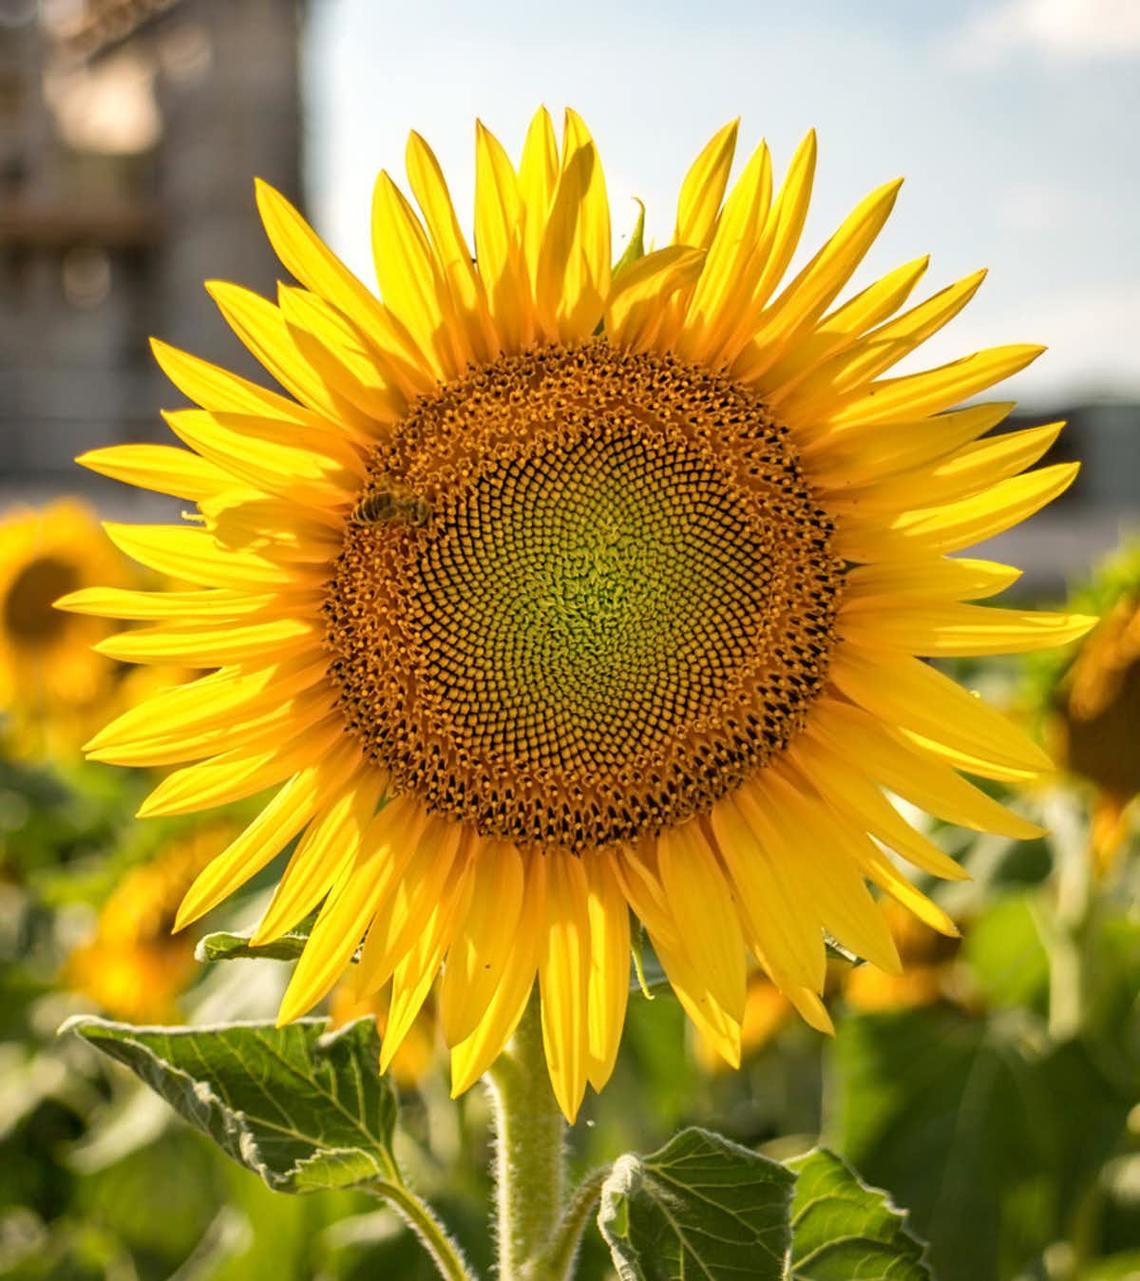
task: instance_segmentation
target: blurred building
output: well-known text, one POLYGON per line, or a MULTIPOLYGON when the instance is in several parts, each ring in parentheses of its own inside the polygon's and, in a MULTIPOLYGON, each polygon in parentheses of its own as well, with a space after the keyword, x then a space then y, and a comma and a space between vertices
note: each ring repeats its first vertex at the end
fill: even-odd
POLYGON ((70 460, 81 450, 117 441, 159 439, 166 433, 156 411, 180 399, 156 372, 146 343, 151 333, 234 366, 241 356, 200 284, 209 277, 233 278, 270 293, 278 273, 255 214, 251 182, 256 173, 296 198, 300 184, 299 0, 0 0, 0 505, 87 486, 102 502, 130 503, 132 492, 85 476, 70 460))
POLYGON ((989 556, 1024 568, 1025 573, 1019 588, 1030 592, 1058 594, 1067 584, 1086 577, 1090 564, 1118 545, 1122 533, 1140 533, 1140 402, 1106 399, 1017 413, 1008 420, 1005 429, 1026 427, 1063 419, 1069 424, 1043 460, 1042 465, 1079 460, 1082 467, 1072 487, 1037 516, 971 551, 971 555, 989 556))

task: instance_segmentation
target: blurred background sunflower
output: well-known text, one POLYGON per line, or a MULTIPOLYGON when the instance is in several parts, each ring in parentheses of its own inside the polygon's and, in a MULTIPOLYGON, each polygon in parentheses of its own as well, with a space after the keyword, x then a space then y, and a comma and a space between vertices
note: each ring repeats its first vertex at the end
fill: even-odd
POLYGON ((114 703, 115 688, 125 669, 94 651, 93 646, 109 634, 102 620, 64 615, 53 607, 60 594, 105 582, 124 586, 133 576, 108 546, 93 508, 78 500, 63 498, 38 509, 16 508, 0 519, 0 703, 3 731, 13 753, 43 757, 76 752, 114 703))

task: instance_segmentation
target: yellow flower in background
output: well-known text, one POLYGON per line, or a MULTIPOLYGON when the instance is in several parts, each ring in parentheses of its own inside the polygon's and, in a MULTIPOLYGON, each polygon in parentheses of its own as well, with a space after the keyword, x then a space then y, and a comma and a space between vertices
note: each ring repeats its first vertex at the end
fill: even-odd
POLYGON ((443 968, 437 1000, 456 1093, 469 1087, 502 1050, 539 980, 545 1048, 556 1097, 568 1118, 613 1069, 628 995, 630 907, 641 918, 683 1007, 728 1062, 739 1060, 749 950, 807 1020, 826 1029, 824 930, 889 972, 898 954, 868 881, 949 934, 954 924, 898 871, 877 840, 929 873, 956 878, 961 869, 890 806, 883 787, 948 820, 1021 838, 1039 833, 956 772, 1020 782, 1050 767, 1037 745, 918 656, 1005 653, 1064 642, 1087 630, 1089 619, 976 606, 1018 577, 1008 566, 947 556, 1021 521, 1070 485, 1073 464, 1022 473, 1050 448, 1060 424, 988 437, 1011 404, 950 408, 1027 365, 1039 347, 998 347, 922 373, 882 376, 961 310, 983 278, 979 272, 900 311, 928 265, 923 257, 836 301, 891 211, 899 183, 876 189, 790 281, 784 281, 807 214, 817 151, 809 134, 776 191, 767 147, 756 148, 729 191, 737 125, 719 131, 682 183, 673 245, 611 268, 610 216, 598 150, 572 111, 561 139, 540 110, 515 167, 492 134, 477 126, 474 256, 433 153, 417 134, 408 141, 408 181, 420 214, 385 172, 374 190, 373 238, 380 299, 354 277, 279 193, 259 183, 257 199, 270 241, 293 278, 272 303, 230 283, 208 286, 226 321, 290 396, 271 392, 159 342, 154 351, 171 380, 201 407, 166 415, 183 448, 116 446, 83 457, 94 470, 197 503, 202 525, 108 527, 114 543, 141 563, 189 584, 174 594, 89 589, 66 598, 64 608, 146 623, 98 646, 116 659, 217 669, 125 713, 89 744, 96 760, 179 767, 149 796, 142 814, 188 813, 274 789, 261 815, 194 882, 177 923, 193 922, 300 838, 254 939, 266 943, 321 907, 279 1012, 286 1022, 332 991, 365 939, 349 981, 360 998, 392 985, 382 1067, 389 1065, 443 968))
POLYGON ((1058 706, 1053 728, 1058 760, 1068 769, 1093 783, 1097 794, 1092 815, 1091 846, 1100 872, 1105 871, 1121 848, 1127 832, 1129 811, 1140 789, 1140 592, 1121 596, 1080 649, 1058 691, 1058 706))
POLYGON ((953 965, 959 949, 959 940, 939 933, 894 903, 886 903, 884 910, 902 962, 901 973, 888 974, 869 964, 850 968, 844 979, 843 992, 849 1006, 866 1011, 909 1008, 931 1004, 948 996, 959 997, 952 981, 953 965))
POLYGON ((93 511, 80 501, 66 499, 38 508, 19 508, 0 520, 0 722, 7 747, 20 755, 43 756, 77 751, 83 741, 113 710, 106 702, 122 669, 90 648, 113 630, 103 619, 64 614, 53 607, 60 594, 98 583, 129 581, 124 562, 107 543, 93 511))
MULTIPOLYGON (((748 977, 745 1005, 741 1026, 740 1052, 742 1061, 758 1053, 766 1047, 794 1015, 794 1008, 784 993, 763 971, 755 970, 748 977)), ((706 1072, 716 1074, 726 1071, 729 1065, 719 1052, 717 1044, 702 1033, 698 1025, 693 1044, 697 1061, 706 1072)))
POLYGON ((196 972, 193 937, 171 934, 178 904, 193 881, 232 834, 215 823, 174 840, 151 861, 131 869, 101 908, 93 936, 72 951, 64 968, 64 982, 114 1018, 141 1023, 178 1021, 178 999, 196 972))
MULTIPOLYGON (((397 1050, 392 1057, 389 1070, 397 1083, 406 1088, 417 1087, 431 1067, 436 1057, 437 1021, 434 1003, 430 997, 421 1007, 397 1050)), ((360 1017, 374 1017, 378 1031, 383 1040, 388 1026, 391 999, 390 986, 363 998, 357 996, 349 984, 342 983, 335 988, 329 997, 329 1014, 331 1027, 340 1027, 360 1017)))

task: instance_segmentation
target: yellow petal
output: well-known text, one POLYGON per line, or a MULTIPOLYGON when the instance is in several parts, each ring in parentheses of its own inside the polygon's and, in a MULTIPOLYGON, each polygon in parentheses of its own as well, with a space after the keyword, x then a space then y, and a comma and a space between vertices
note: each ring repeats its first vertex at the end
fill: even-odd
POLYGON ((522 224, 523 208, 516 174, 502 145, 478 120, 476 126, 476 181, 475 236, 478 270, 486 289, 490 309, 503 349, 509 352, 517 351, 530 342, 532 336, 529 311, 530 295, 522 249, 522 224))
POLYGON ((1000 593, 1017 581, 1023 572, 1015 567, 979 559, 938 557, 911 561, 891 562, 854 566, 845 575, 842 615, 872 613, 901 603, 935 599, 958 600, 980 599, 1000 593))
POLYGON ((821 804, 813 805, 801 788, 769 768, 738 790, 737 799, 742 812, 787 877, 798 879, 802 887, 801 911, 812 911, 830 933, 854 952, 889 972, 899 972, 900 966, 895 946, 883 917, 862 880, 857 867, 838 845, 834 820, 821 804))
POLYGON ((701 272, 703 256, 699 251, 677 245, 642 256, 615 275, 605 310, 606 334, 612 344, 629 350, 643 350, 653 322, 670 296, 694 282, 701 272))
POLYGON ((868 481, 910 470, 949 456, 998 425, 1014 407, 1014 402, 993 402, 906 422, 883 424, 873 423, 845 431, 828 431, 807 440, 802 430, 797 433, 798 447, 809 468, 814 484, 825 492, 842 493, 868 481))
POLYGON ((741 1025, 739 1020, 734 1019, 721 1007, 707 987, 688 954, 682 948, 667 941, 650 930, 650 938, 667 978, 682 1007, 701 1035, 731 1067, 738 1068, 741 1060, 741 1025))
POLYGON ((1020 839, 1033 839, 1045 834, 1039 826, 1015 814, 955 773, 951 768, 916 749, 887 726, 856 707, 830 700, 813 712, 806 731, 809 736, 822 736, 840 756, 850 757, 850 744, 859 744, 858 764, 851 763, 856 772, 865 771, 898 795, 927 811, 944 819, 981 832, 992 832, 1020 839))
POLYGON ((675 244, 706 249, 711 241, 733 161, 739 125, 739 118, 722 127, 704 147, 686 174, 680 189, 674 237, 675 244))
POLYGON ((834 428, 851 427, 873 422, 881 424, 938 412, 982 391, 1020 371, 1035 360, 1045 349, 1037 345, 1020 344, 987 349, 936 368, 875 383, 838 401, 836 408, 820 418, 820 424, 834 428))
POLYGON ((717 341, 735 327, 750 295, 756 271, 748 271, 757 251, 757 236, 767 214, 771 193, 771 163, 767 146, 762 142, 756 149, 725 203, 707 252, 701 274, 694 287, 686 312, 684 329, 678 341, 678 350, 686 359, 703 360, 711 358, 717 349, 717 341))
MULTIPOLYGON (((400 378, 391 362, 381 360, 349 319, 315 294, 303 288, 287 286, 279 282, 277 294, 281 314, 297 348, 320 379, 376 424, 392 423, 404 413, 407 403, 404 392, 408 380, 400 378)), ((361 429, 358 420, 337 425, 366 446, 374 441, 379 432, 372 429, 361 429)))
POLYGON ((236 839, 199 874, 182 900, 174 928, 180 930, 207 913, 271 862, 288 842, 309 822, 326 796, 340 785, 356 765, 358 753, 347 743, 324 760, 301 771, 292 778, 236 839))
POLYGON ((924 508, 959 500, 1023 471, 1041 458, 1054 444, 1064 424, 1054 423, 1035 428, 1006 433, 960 450, 931 467, 921 467, 884 480, 876 480, 844 494, 840 504, 830 503, 828 509, 841 511, 846 519, 855 518, 881 522, 883 513, 907 512, 912 509, 919 494, 924 508))
POLYGON ((801 141, 792 157, 786 176, 766 219, 758 252, 763 268, 753 290, 751 303, 753 312, 762 307, 783 277, 798 245, 809 208, 817 156, 817 141, 815 131, 811 129, 801 141))
POLYGON ((562 159, 564 171, 573 166, 577 155, 588 150, 594 155, 583 192, 579 215, 579 245, 584 261, 584 271, 598 297, 603 300, 609 292, 612 258, 610 214, 603 167, 597 149, 581 117, 572 109, 566 108, 562 159))
POLYGON ((472 1086, 499 1055, 513 1034, 527 1006, 533 989, 540 952, 546 938, 546 885, 548 860, 545 856, 526 859, 526 884, 523 905, 503 975, 476 1028, 463 1042, 453 1048, 451 1053, 452 1097, 456 1097, 472 1086))
POLYGON ((389 868, 394 856, 394 846, 401 840, 403 823, 416 823, 419 810, 417 802, 400 798, 389 804, 373 822, 351 866, 347 867, 322 907, 282 1000, 278 1015, 279 1026, 301 1016, 326 995, 341 976, 356 950, 390 881, 389 868))
POLYGON ((826 963, 822 931, 814 914, 805 912, 797 895, 797 884, 783 876, 780 865, 766 850, 732 794, 721 799, 712 809, 710 821, 717 845, 740 896, 750 946, 759 954, 777 982, 785 981, 822 992, 826 963))
POLYGON ((586 877, 579 858, 559 851, 548 855, 545 940, 539 954, 539 971, 543 1041, 553 1090, 561 1110, 572 1125, 585 1092, 589 1057, 588 988, 591 950, 586 877))
POLYGON ((367 432, 371 421, 369 417, 328 384, 303 356, 279 308, 254 292, 232 283, 214 280, 206 282, 206 288, 229 326, 250 352, 276 380, 303 404, 320 416, 334 422, 343 422, 360 431, 367 432))
POLYGON ((320 661, 274 663, 248 673, 229 667, 156 694, 124 712, 84 745, 85 751, 190 738, 202 732, 218 734, 218 741, 235 726, 261 716, 324 680, 328 666, 322 654, 320 661))
POLYGON ((464 321, 468 340, 472 345, 475 358, 482 363, 492 360, 499 354, 498 340, 490 321, 485 290, 455 211, 441 167, 429 144, 414 130, 409 137, 406 152, 406 166, 411 189, 421 209, 432 244, 454 304, 464 321))
POLYGON ((822 362, 850 346, 869 329, 894 313, 910 294, 929 265, 929 256, 923 256, 894 269, 822 319, 812 332, 801 334, 796 343, 787 346, 774 363, 768 365, 766 353, 754 339, 747 344, 733 366, 733 373, 740 381, 751 382, 762 371, 765 404, 778 408, 822 362))
POLYGON ((540 107, 529 125, 520 160, 518 176, 518 187, 523 225, 523 248, 527 274, 533 292, 537 278, 538 263, 550 208, 557 185, 560 168, 558 147, 552 120, 545 107, 540 107))
POLYGON ((318 416, 287 398, 259 386, 229 371, 152 337, 150 344, 158 365, 175 386, 204 410, 240 413, 320 428, 322 421, 318 416))
POLYGON ((850 643, 868 650, 889 649, 929 657, 969 656, 1019 653, 1063 645, 1086 634, 1099 621, 1096 617, 959 604, 939 605, 921 602, 907 606, 882 609, 875 614, 845 615, 839 625, 840 634, 850 643))
POLYGON ((983 269, 940 291, 915 307, 869 333, 820 368, 809 382, 805 382, 799 392, 783 402, 781 408, 788 421, 810 423, 818 419, 841 398, 864 391, 874 378, 901 360, 954 318, 975 295, 986 275, 983 269))
POLYGON ((356 857, 387 782, 386 774, 368 765, 327 802, 314 817, 292 855, 270 904, 251 938, 251 945, 257 946, 271 942, 292 928, 317 906, 356 857))
POLYGON ((446 1043, 453 1046, 470 1036, 486 1010, 506 968, 523 901, 525 877, 522 857, 514 847, 503 841, 481 841, 472 856, 472 894, 470 908, 454 933, 439 994, 440 1017, 446 1043))
POLYGON ((870 834, 923 871, 948 880, 968 879, 965 870, 923 834, 910 825, 890 802, 876 783, 851 760, 850 740, 843 740, 843 751, 834 750, 834 741, 820 737, 812 724, 804 736, 789 748, 788 760, 803 776, 809 778, 843 820, 870 834))
POLYGON ((614 862, 614 869, 623 893, 635 913, 648 930, 678 951, 681 947, 681 936, 656 869, 656 850, 653 838, 645 838, 638 847, 625 848, 614 862))
POLYGON ((165 411, 163 417, 174 433, 200 454, 258 490, 317 508, 342 508, 351 503, 361 486, 366 471, 362 460, 352 447, 335 448, 336 442, 328 437, 315 437, 301 428, 284 429, 270 420, 230 414, 212 414, 202 410, 165 411))
POLYGON ((468 913, 472 890, 472 869, 469 857, 456 859, 439 900, 431 909, 413 944, 394 971, 392 982, 392 994, 380 1057, 380 1072, 386 1072, 418 1015, 436 977, 456 922, 468 913))
POLYGON ((201 626, 191 628, 175 623, 131 630, 103 639, 92 648, 121 662, 181 665, 193 667, 212 667, 261 658, 276 660, 300 652, 320 651, 324 627, 321 619, 288 617, 248 623, 223 623, 217 627, 201 626))
POLYGON ((1046 467, 998 482, 985 491, 959 502, 903 514, 877 531, 867 527, 840 526, 834 549, 838 554, 857 561, 886 560, 954 551, 998 534, 1028 518, 1066 490, 1076 477, 1080 464, 1070 463, 1046 467))
POLYGON ((300 742, 288 741, 277 748, 248 758, 241 752, 226 753, 211 760, 174 771, 145 799, 138 811, 138 817, 152 817, 191 813, 248 798, 277 784, 309 765, 337 743, 344 733, 339 714, 308 730, 300 742))
POLYGON ((182 526, 128 525, 107 522, 103 526, 112 542, 127 555, 148 568, 182 581, 203 586, 263 592, 288 584, 320 581, 320 571, 304 572, 295 568, 283 568, 251 553, 224 548, 207 532, 182 526))
POLYGON ((375 184, 372 209, 372 244, 374 261, 381 294, 388 309, 409 332, 442 381, 450 380, 465 365, 470 354, 465 342, 461 346, 451 313, 450 298, 423 228, 406 199, 386 172, 381 171, 375 184))
POLYGON ((592 144, 586 143, 565 157, 539 257, 535 296, 538 316, 548 337, 569 344, 590 336, 602 316, 610 281, 609 263, 600 274, 595 254, 597 199, 592 199, 599 162, 592 144))
POLYGON ((608 853, 583 857, 588 887, 587 908, 591 948, 587 1000, 588 1028, 587 1076, 594 1089, 600 1091, 612 1073, 619 1048, 628 1000, 630 981, 630 943, 629 910, 612 865, 612 858, 608 853))
POLYGON ((212 496, 232 486, 234 478, 227 472, 187 450, 167 445, 127 444, 88 451, 78 456, 76 462, 92 471, 137 487, 194 501, 212 496))
POLYGON ((685 951, 723 1010, 736 1022, 743 1018, 746 990, 743 940, 738 908, 722 869, 694 821, 663 831, 658 838, 658 856, 661 879, 673 916, 685 942, 685 951))
POLYGON ((765 311, 747 324, 734 349, 730 343, 728 354, 732 358, 744 343, 749 340, 756 348, 750 364, 750 377, 757 378, 783 354, 784 347, 799 330, 818 320, 849 279, 877 237, 893 208, 902 179, 887 184, 868 195, 851 213, 832 237, 765 311))
POLYGON ((408 384, 413 384, 421 391, 430 391, 432 387, 431 373, 415 344, 368 289, 328 248, 293 206, 275 190, 259 180, 256 185, 257 202, 269 239, 282 262, 299 282, 343 313, 353 322, 357 330, 408 384))
MULTIPOLYGON (((235 619, 253 615, 266 616, 294 612, 294 602, 285 594, 254 595, 219 589, 180 592, 152 591, 118 588, 89 587, 70 593, 56 601, 54 607, 69 612, 125 620, 181 620, 191 626, 202 620, 235 619)), ((312 606, 319 607, 320 597, 313 597, 312 606)))
MULTIPOLYGON (((421 811, 414 824, 402 819, 405 829, 392 846, 385 873, 382 898, 378 901, 374 921, 353 978, 353 989, 358 997, 368 996, 383 986, 411 947, 446 885, 457 860, 466 860, 463 829, 460 825, 436 816, 429 817, 421 811)), ((380 833, 385 833, 393 820, 390 805, 378 815, 374 825, 380 833)))
POLYGON ((1023 771, 1042 773, 1053 768, 1046 754, 1013 724, 949 678, 917 659, 903 654, 871 655, 850 646, 840 646, 833 655, 828 679, 851 700, 884 721, 918 733, 981 760, 1023 771))

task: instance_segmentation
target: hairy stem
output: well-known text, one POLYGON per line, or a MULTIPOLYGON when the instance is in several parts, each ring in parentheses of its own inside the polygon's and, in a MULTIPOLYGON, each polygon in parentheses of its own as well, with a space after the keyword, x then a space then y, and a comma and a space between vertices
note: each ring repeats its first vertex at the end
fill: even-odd
POLYGON ((586 1222, 600 1196, 603 1185, 612 1168, 607 1166, 596 1170, 587 1175, 571 1195, 568 1205, 537 1271, 535 1281, 569 1281, 586 1222))
POLYGON ((369 1190, 392 1204, 416 1234, 433 1260, 444 1281, 475 1281, 474 1275, 470 1270, 460 1250, 429 1206, 402 1184, 394 1182, 378 1181, 369 1185, 369 1190))
POLYGON ((495 1167, 500 1281, 538 1281, 546 1275, 540 1262, 550 1243, 562 1211, 564 1175, 564 1123, 549 1082, 543 1049, 538 998, 535 993, 508 1047, 486 1074, 495 1113, 495 1167))

